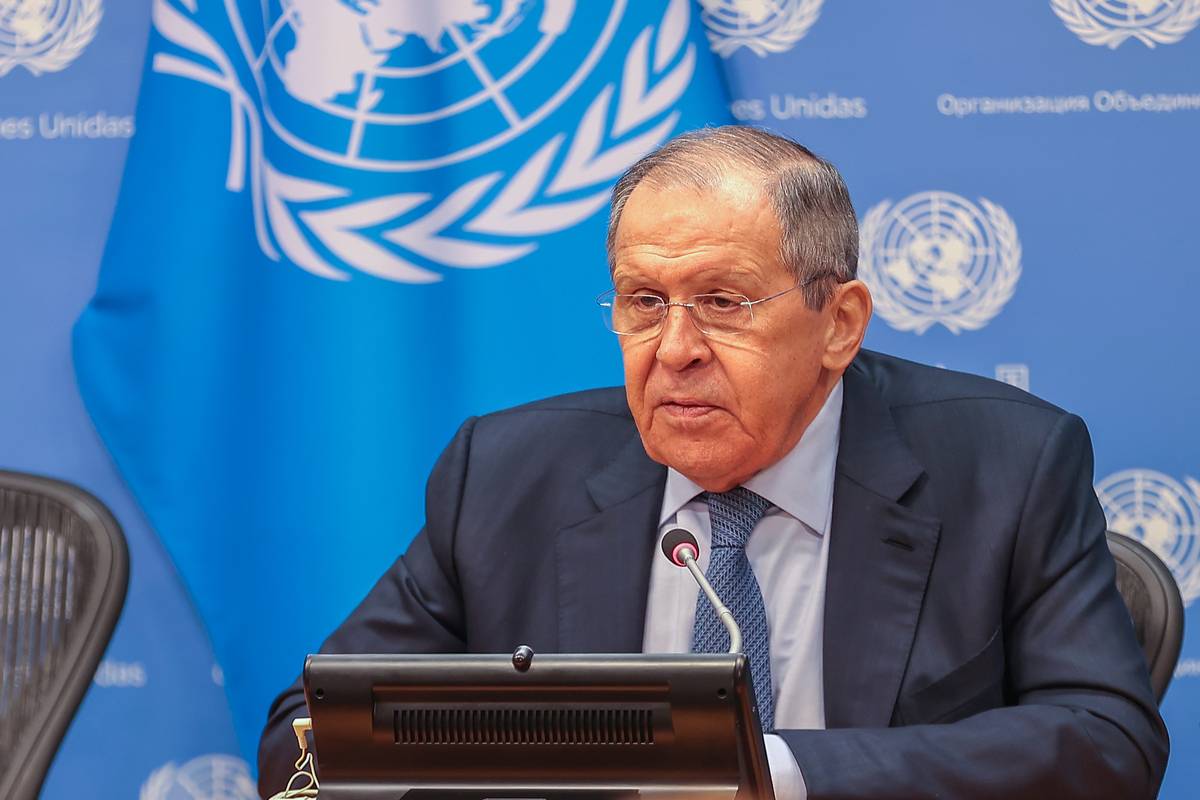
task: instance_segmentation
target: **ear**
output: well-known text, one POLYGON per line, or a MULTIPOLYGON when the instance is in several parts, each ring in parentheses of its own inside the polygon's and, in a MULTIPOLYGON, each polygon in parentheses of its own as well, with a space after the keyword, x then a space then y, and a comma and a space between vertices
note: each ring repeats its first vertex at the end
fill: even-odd
POLYGON ((860 349, 872 312, 873 305, 869 290, 861 280, 853 280, 838 285, 824 311, 827 319, 827 340, 822 364, 825 368, 839 373, 847 368, 860 349))

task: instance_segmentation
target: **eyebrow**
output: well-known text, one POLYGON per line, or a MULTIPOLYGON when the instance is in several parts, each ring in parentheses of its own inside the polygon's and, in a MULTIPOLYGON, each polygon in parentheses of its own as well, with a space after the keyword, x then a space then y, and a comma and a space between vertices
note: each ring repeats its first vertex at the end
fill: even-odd
MULTIPOLYGON (((713 266, 704 268, 687 276, 685 283, 701 283, 726 280, 740 282, 747 280, 757 283, 761 282, 761 276, 751 270, 735 266, 713 266)), ((614 284, 618 281, 654 284, 658 284, 662 282, 659 277, 653 276, 637 268, 623 268, 619 266, 613 272, 612 277, 614 284)))

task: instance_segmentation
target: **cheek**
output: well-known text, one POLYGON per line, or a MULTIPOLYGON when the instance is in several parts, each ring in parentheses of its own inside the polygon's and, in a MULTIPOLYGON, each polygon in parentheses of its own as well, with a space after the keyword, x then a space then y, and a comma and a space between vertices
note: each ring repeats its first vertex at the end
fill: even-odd
POLYGON ((649 374, 649 368, 653 361, 653 352, 645 347, 639 347, 635 344, 627 344, 622 342, 622 357, 626 391, 631 409, 635 415, 639 413, 649 374))
POLYGON ((771 396, 777 392, 780 383, 786 380, 786 365, 777 357, 761 346, 752 348, 746 347, 724 353, 720 361, 720 371, 736 399, 740 416, 759 416, 765 410, 761 407, 769 405, 771 396))
POLYGON ((787 429, 792 421, 790 411, 802 405, 816 383, 819 373, 819 359, 811 348, 779 346, 774 350, 758 349, 753 352, 742 352, 739 359, 725 361, 725 372, 737 396, 739 421, 755 439, 775 439, 780 430, 787 429))

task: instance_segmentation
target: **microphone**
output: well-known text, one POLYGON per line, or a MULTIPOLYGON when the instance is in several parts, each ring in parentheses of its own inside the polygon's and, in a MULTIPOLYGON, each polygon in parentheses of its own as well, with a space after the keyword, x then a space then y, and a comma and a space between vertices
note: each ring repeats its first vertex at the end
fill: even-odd
POLYGON ((696 560, 699 554, 699 545, 693 534, 683 528, 675 528, 668 532, 663 538, 661 547, 664 554, 675 566, 687 568, 712 605, 730 635, 730 644, 729 653, 733 654, 742 652, 742 635, 732 613, 723 603, 699 567, 696 560))

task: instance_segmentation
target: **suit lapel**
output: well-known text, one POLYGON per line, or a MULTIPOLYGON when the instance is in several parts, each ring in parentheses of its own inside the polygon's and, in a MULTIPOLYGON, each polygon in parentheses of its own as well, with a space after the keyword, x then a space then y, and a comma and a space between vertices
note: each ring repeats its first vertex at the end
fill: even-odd
POLYGON ((823 651, 826 727, 886 727, 890 722, 910 653, 939 534, 940 521, 919 514, 897 502, 923 475, 923 470, 898 434, 889 409, 857 362, 844 375, 844 403, 834 495, 824 620, 823 651))
POLYGON ((563 652, 627 653, 641 651, 650 572, 667 469, 649 459, 635 431, 616 459, 586 482, 597 511, 579 522, 559 530, 556 541, 559 602, 560 647, 563 652))

